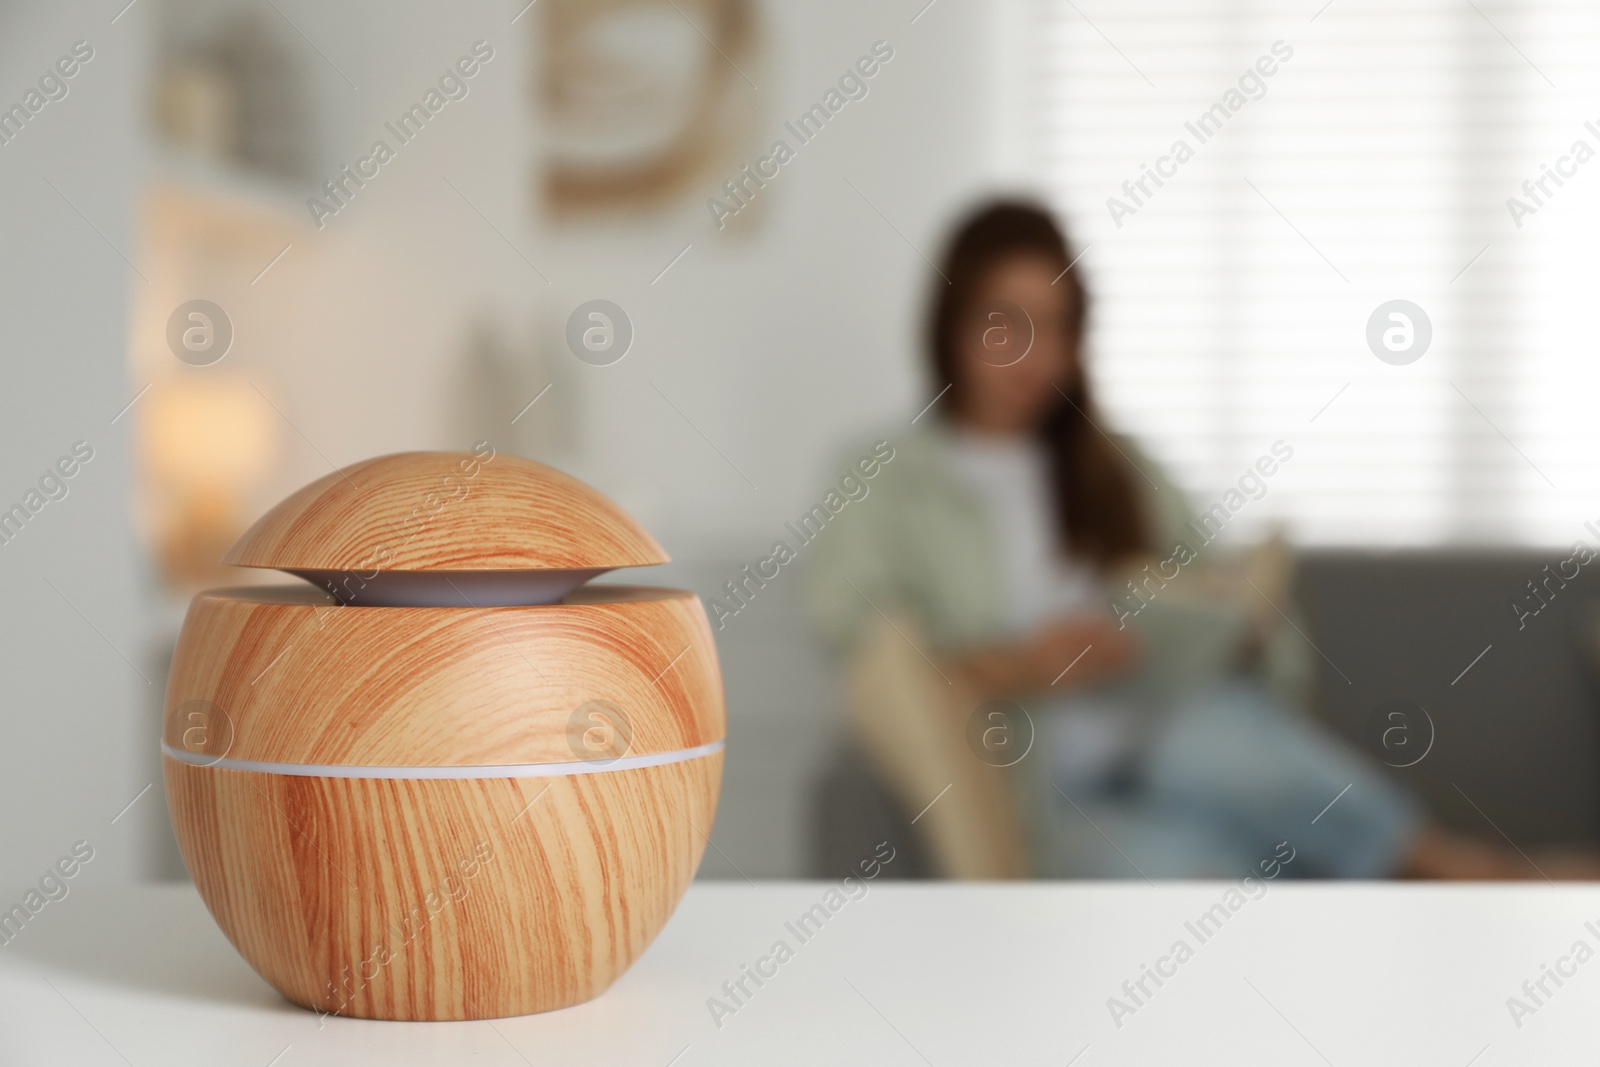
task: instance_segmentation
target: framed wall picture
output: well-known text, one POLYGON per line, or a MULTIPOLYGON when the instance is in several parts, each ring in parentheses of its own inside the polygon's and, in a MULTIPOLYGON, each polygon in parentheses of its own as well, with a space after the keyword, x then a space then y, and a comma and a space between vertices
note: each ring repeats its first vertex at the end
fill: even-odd
POLYGON ((538 180, 538 197, 547 211, 557 218, 660 210, 696 197, 755 144, 760 113, 758 23, 755 0, 543 0, 538 34, 537 97, 547 145, 538 180))

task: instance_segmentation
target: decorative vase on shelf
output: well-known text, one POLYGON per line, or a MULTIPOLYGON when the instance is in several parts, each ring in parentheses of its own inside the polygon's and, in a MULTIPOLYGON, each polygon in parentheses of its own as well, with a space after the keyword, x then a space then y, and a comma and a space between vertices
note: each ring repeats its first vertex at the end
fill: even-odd
POLYGON ((685 891, 708 841, 720 784, 726 713, 714 642, 699 598, 684 590, 588 583, 599 572, 668 560, 648 533, 596 490, 554 469, 482 446, 470 453, 400 453, 355 464, 300 489, 268 512, 228 552, 227 563, 288 570, 313 584, 209 590, 192 601, 169 675, 162 743, 168 804, 187 865, 211 913, 243 957, 291 1002, 322 1012, 385 1020, 460 1020, 518 1015, 573 1005, 602 993, 655 938, 685 891))

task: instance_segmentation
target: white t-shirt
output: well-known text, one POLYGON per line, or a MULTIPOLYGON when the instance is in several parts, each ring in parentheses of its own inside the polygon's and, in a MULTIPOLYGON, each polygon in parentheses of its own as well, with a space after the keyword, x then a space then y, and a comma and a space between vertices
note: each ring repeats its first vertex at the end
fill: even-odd
POLYGON ((951 457, 958 476, 984 503, 998 541, 1003 579, 1003 614, 1008 629, 1020 636, 1066 616, 1103 610, 1108 599, 1104 586, 1092 568, 1062 552, 1048 457, 1041 442, 1023 438, 989 436, 958 430, 952 432, 951 457))
MULTIPOLYGON (((1048 457, 1041 442, 1024 438, 987 436, 955 429, 952 433, 950 456, 958 476, 983 502, 998 542, 1003 584, 1003 616, 1008 630, 1020 639, 1063 617, 1106 611, 1109 590, 1093 568, 1062 551, 1048 457)), ((1073 696, 1069 691, 1038 710, 1050 710, 1040 723, 1044 755, 1056 780, 1070 790, 1092 784, 1132 748, 1132 726, 1123 708, 1091 696, 1073 696)))

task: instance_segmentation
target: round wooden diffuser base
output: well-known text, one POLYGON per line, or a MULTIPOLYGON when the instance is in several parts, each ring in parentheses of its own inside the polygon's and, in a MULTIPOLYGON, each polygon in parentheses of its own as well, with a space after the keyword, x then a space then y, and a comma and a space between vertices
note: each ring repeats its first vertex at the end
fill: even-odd
POLYGON ((725 720, 714 642, 698 597, 679 590, 587 585, 553 605, 497 607, 341 607, 309 588, 219 590, 194 598, 173 663, 163 738, 168 801, 180 845, 200 892, 221 928, 248 962, 289 1000, 319 1011, 373 1019, 458 1020, 518 1015, 572 1005, 603 992, 651 942, 681 897, 702 857, 719 793, 725 720))
POLYGON ((683 762, 602 773, 518 779, 398 780, 306 777, 200 767, 165 758, 169 803, 186 861, 213 914, 236 948, 269 983, 298 1006, 343 1016, 391 1020, 466 1020, 521 1015, 574 1005, 602 993, 655 937, 688 886, 704 849, 720 784, 721 752, 683 762))

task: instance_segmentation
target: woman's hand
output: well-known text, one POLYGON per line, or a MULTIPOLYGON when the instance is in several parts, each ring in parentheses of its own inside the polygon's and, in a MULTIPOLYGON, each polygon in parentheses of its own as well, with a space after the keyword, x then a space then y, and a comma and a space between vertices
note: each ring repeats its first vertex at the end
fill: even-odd
POLYGON ((1059 621, 1016 644, 973 650, 959 657, 953 666, 982 692, 997 695, 1043 690, 1054 687, 1067 691, 1089 687, 1128 671, 1138 660, 1140 647, 1133 632, 1097 618, 1074 617, 1059 621))
POLYGON ((1026 661, 1024 677, 1031 683, 1030 688, 1046 688, 1059 684, 1077 688, 1088 687, 1126 672, 1137 662, 1141 649, 1133 631, 1115 626, 1108 620, 1093 618, 1064 619, 1048 627, 1024 646, 1026 661))

